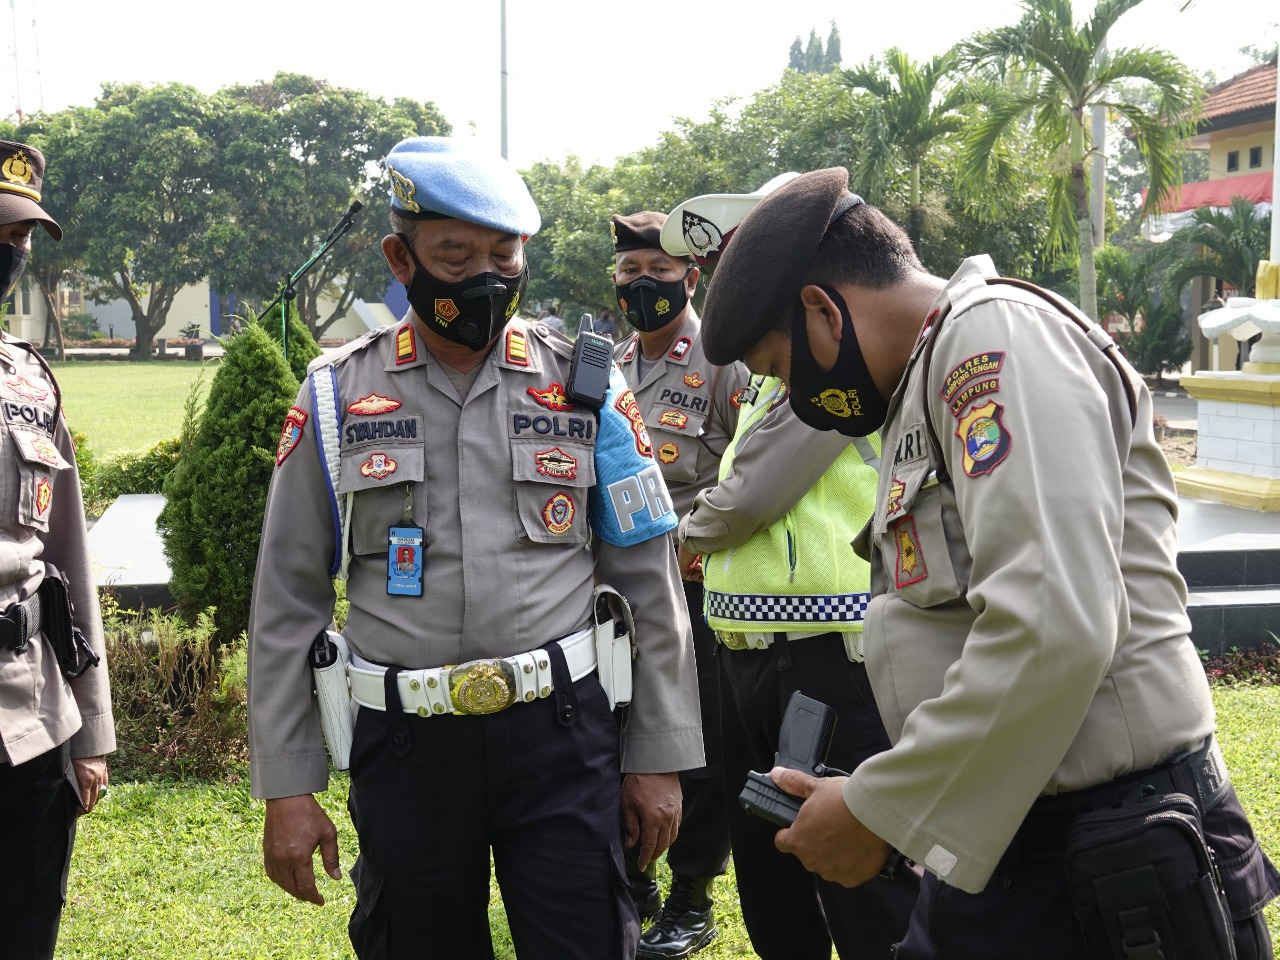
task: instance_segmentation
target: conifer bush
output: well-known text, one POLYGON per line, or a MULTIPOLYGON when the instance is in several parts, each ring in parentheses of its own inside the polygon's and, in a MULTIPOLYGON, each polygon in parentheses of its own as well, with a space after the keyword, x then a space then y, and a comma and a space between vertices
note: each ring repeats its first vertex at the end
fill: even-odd
MULTIPOLYGON (((300 382, 305 378, 308 365, 312 360, 320 356, 322 352, 307 326, 301 322, 296 306, 290 305, 288 324, 288 364, 296 379, 300 382)), ((266 313, 251 322, 262 327, 276 344, 281 344, 281 314, 285 301, 281 300, 266 313)))
POLYGON ((171 572, 170 586, 181 612, 192 622, 203 611, 212 607, 215 646, 233 642, 246 628, 260 533, 281 424, 297 393, 299 382, 262 326, 251 324, 239 335, 226 341, 226 352, 211 383, 204 410, 197 420, 193 403, 188 405, 178 463, 163 485, 167 501, 158 522, 171 572))

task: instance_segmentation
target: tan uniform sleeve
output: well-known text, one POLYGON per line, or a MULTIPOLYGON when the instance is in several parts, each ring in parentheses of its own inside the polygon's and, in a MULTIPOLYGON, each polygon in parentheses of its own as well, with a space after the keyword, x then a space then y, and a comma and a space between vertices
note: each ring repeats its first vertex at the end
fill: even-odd
MULTIPOLYGON (((976 612, 958 659, 946 671, 941 692, 911 710, 895 747, 863 762, 845 786, 846 803, 869 828, 964 892, 980 892, 1031 805, 1050 780, 1078 733, 1130 624, 1120 556, 1125 527, 1122 453, 1130 439, 1129 415, 1118 375, 1102 354, 1057 313, 996 300, 949 319, 939 336, 924 394, 951 479, 972 571, 968 584, 956 584, 940 553, 916 588, 938 591, 936 604, 944 604, 947 592, 976 612), (954 414, 942 395, 947 374, 976 355, 1003 353, 997 388, 954 414), (984 439, 1002 438, 996 455, 968 458, 966 443, 978 428, 963 417, 991 402, 984 439)), ((890 595, 879 615, 891 619, 888 604, 904 602, 890 595)))
POLYGON ((673 549, 668 536, 661 536, 622 548, 597 539, 596 574, 599 581, 617 588, 629 601, 636 624, 636 655, 633 665, 633 698, 622 737, 621 769, 626 773, 665 773, 697 768, 704 764, 701 723, 691 629, 673 549))
POLYGON ((70 683, 82 724, 70 741, 71 758, 97 757, 112 752, 116 747, 108 671, 100 608, 87 546, 87 530, 78 468, 75 464, 74 447, 64 421, 60 418, 54 439, 60 454, 73 466, 61 474, 54 485, 50 531, 41 538, 45 546, 40 557, 66 574, 76 623, 100 661, 97 667, 91 667, 70 683))
POLYGON ((678 535, 687 551, 706 554, 736 546, 778 521, 810 490, 848 446, 849 439, 834 431, 818 431, 804 424, 794 414, 785 399, 768 412, 748 436, 739 441, 730 472, 716 485, 698 493, 693 510, 681 520, 678 535))
POLYGON ((333 511, 316 441, 316 429, 308 382, 304 382, 296 405, 307 417, 300 439, 274 473, 268 494, 252 599, 249 628, 248 697, 252 795, 257 798, 271 798, 319 792, 327 787, 328 763, 314 701, 307 652, 317 633, 331 625, 335 595, 330 571, 335 543, 333 511))

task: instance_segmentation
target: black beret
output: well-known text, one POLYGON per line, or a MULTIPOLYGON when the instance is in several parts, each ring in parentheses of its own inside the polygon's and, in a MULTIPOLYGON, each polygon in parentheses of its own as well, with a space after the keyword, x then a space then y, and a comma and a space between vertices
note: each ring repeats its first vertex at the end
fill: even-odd
POLYGON ((826 233, 846 197, 855 200, 847 190, 848 172, 843 166, 804 173, 766 196, 743 220, 721 258, 709 286, 702 314, 701 336, 707 362, 723 366, 741 359, 744 354, 785 318, 799 294, 800 287, 826 233))
POLYGON ((615 214, 611 218, 610 228, 615 252, 639 249, 653 248, 661 250, 660 235, 662 227, 666 220, 666 213, 654 211, 642 211, 628 215, 615 214))

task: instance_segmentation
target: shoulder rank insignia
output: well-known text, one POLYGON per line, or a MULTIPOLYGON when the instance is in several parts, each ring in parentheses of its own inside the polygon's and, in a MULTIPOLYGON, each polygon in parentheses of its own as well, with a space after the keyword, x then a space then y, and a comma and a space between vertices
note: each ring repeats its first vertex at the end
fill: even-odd
POLYGON ((966 475, 973 477, 991 473, 1007 456, 1010 445, 1010 437, 1002 421, 1003 406, 993 400, 983 405, 975 407, 959 421, 955 434, 964 443, 963 464, 966 475))
POLYGON ((629 388, 620 394, 614 404, 615 408, 626 417, 635 436, 637 450, 640 455, 647 458, 652 458, 653 452, 649 434, 633 392, 629 388))
POLYGON ((52 489, 51 484, 48 478, 41 478, 37 483, 35 499, 36 512, 38 516, 42 517, 48 512, 52 499, 52 489))
POLYGON ((374 393, 372 393, 348 405, 347 412, 357 415, 376 415, 391 412, 402 406, 400 401, 374 393))
POLYGON ((406 323, 396 332, 396 355, 395 362, 397 366, 413 362, 417 359, 416 338, 412 324, 406 323))
POLYGON ((276 466, 281 465, 300 441, 303 435, 307 414, 302 410, 296 407, 291 407, 285 418, 277 448, 276 457, 276 466))
POLYGON ((705 379, 701 377, 699 373, 695 371, 693 373, 684 375, 683 379, 685 384, 690 387, 695 388, 701 387, 706 383, 705 379))
POLYGON ((638 335, 633 335, 621 357, 622 362, 629 361, 634 357, 638 343, 638 335))
POLYGON ((540 474, 561 479, 576 479, 578 460, 557 446, 547 450, 536 452, 535 457, 536 469, 540 474))
POLYGON ((663 412, 659 418, 659 423, 679 428, 683 428, 688 423, 688 415, 681 411, 672 409, 663 412))
POLYGON ((508 330, 506 336, 506 359, 508 363, 525 367, 529 365, 527 341, 526 336, 522 331, 513 328, 508 330))
POLYGON ((558 492, 549 499, 542 510, 542 517, 544 524, 549 531, 555 534, 562 534, 568 531, 572 524, 575 513, 574 503, 570 497, 563 492, 558 492))
POLYGON ((686 335, 676 340, 668 354, 669 359, 682 360, 686 356, 692 345, 692 339, 686 335))
POLYGON ((5 378, 5 385, 19 397, 34 402, 44 401, 49 395, 49 391, 20 375, 5 378))
POLYGON ((541 405, 555 411, 567 411, 574 408, 564 391, 564 387, 558 382, 552 382, 545 390, 539 390, 529 387, 526 392, 541 405))
POLYGON ((396 471, 398 462, 384 453, 378 452, 371 454, 368 460, 361 464, 360 471, 364 476, 379 480, 383 479, 396 471))
POLYGON ((920 547, 913 516, 908 514, 896 522, 893 527, 894 537, 897 549, 897 562, 895 572, 895 585, 899 589, 927 578, 927 571, 920 547))
POLYGON ((661 462, 667 464, 675 462, 680 457, 678 446, 674 443, 668 442, 661 445, 658 451, 658 457, 661 462))

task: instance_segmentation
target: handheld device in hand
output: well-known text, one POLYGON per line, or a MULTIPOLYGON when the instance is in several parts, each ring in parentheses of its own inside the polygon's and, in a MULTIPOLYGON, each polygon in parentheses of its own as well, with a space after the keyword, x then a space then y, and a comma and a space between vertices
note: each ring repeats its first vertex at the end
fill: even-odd
POLYGON ((590 313, 584 313, 574 346, 570 376, 565 393, 572 399, 597 409, 603 404, 608 388, 612 359, 613 344, 609 338, 596 333, 591 329, 592 319, 590 313))
MULTIPOLYGON (((797 691, 789 700, 779 731, 779 748, 775 756, 775 765, 798 770, 813 776, 824 776, 827 771, 825 763, 836 721, 835 713, 830 707, 797 691)), ((738 800, 746 811, 784 827, 790 826, 798 813, 802 800, 781 790, 767 773, 751 772, 738 800)))

